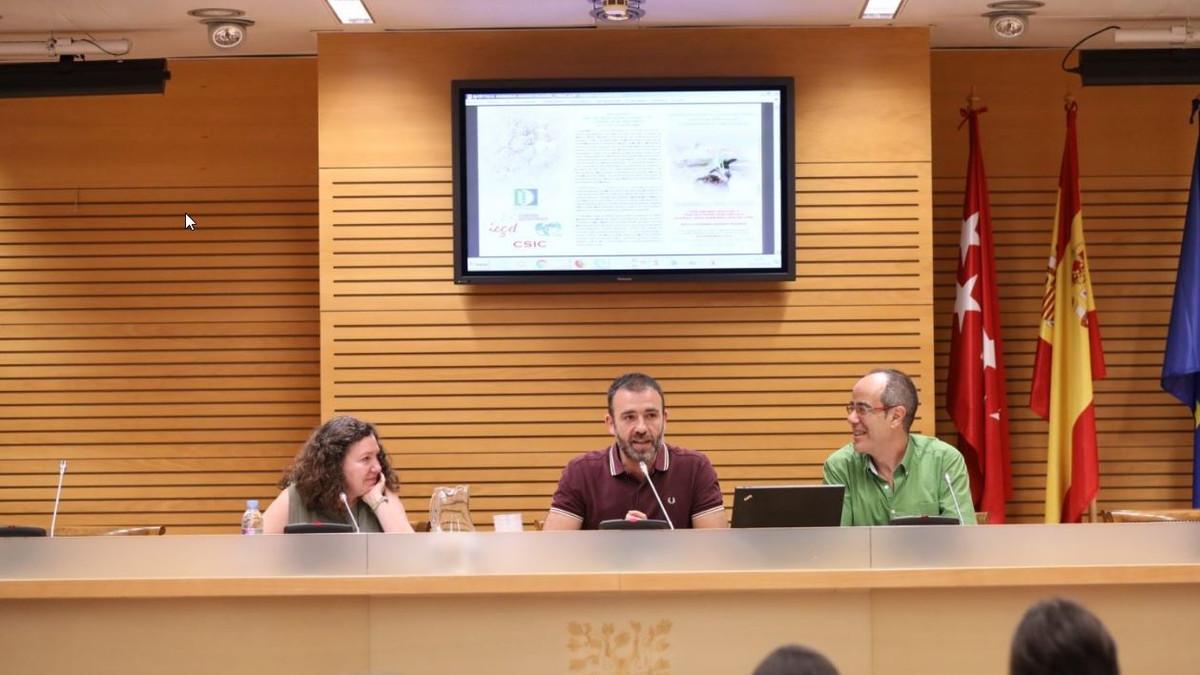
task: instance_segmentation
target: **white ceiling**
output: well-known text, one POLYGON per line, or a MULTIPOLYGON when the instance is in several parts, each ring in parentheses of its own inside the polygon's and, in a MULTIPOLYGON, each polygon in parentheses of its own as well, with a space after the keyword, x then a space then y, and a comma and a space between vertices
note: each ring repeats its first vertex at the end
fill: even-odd
MULTIPOLYGON (((44 40, 52 33, 61 37, 89 35, 97 39, 130 38, 134 46, 129 58, 316 54, 316 33, 327 31, 368 32, 419 30, 548 28, 598 29, 589 14, 590 0, 364 0, 376 20, 370 27, 341 27, 323 0, 0 0, 0 41, 44 40), (245 17, 256 22, 242 47, 229 51, 209 47, 205 28, 186 11, 200 7, 225 7, 245 10, 245 17)), ((1049 0, 1033 14, 1027 33, 1019 39, 1002 41, 991 36, 984 14, 990 0, 907 0, 899 18, 881 25, 929 26, 934 48, 995 48, 1068 47, 1089 33, 1110 24, 1139 29, 1181 26, 1190 15, 1200 21, 1200 0, 1049 0)), ((687 26, 791 27, 806 26, 877 26, 882 24, 857 19, 865 0, 644 0, 645 17, 633 28, 601 28, 615 30, 687 26)), ((1087 48, 1113 48, 1111 31, 1086 43, 1087 48)))

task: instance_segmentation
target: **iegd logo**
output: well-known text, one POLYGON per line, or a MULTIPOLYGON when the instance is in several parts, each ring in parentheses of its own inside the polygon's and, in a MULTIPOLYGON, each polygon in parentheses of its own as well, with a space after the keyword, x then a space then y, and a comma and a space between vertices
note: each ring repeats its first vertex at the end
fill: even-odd
POLYGON ((520 189, 515 189, 513 194, 514 206, 538 206, 538 190, 530 188, 522 188, 520 189))

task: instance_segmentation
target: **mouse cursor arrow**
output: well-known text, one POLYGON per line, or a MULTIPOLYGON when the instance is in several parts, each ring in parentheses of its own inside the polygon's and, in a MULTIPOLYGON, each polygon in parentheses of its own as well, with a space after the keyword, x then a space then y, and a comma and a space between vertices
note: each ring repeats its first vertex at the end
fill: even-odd
POLYGON ((194 231, 196 223, 194 219, 186 213, 184 215, 184 227, 185 229, 194 231))

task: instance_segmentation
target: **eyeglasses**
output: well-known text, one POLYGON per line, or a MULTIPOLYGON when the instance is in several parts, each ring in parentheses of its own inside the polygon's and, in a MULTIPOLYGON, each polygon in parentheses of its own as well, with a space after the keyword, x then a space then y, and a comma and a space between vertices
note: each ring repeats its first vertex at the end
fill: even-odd
POLYGON ((884 406, 874 407, 861 402, 858 403, 850 403, 845 406, 846 414, 856 413, 860 417, 864 417, 872 412, 885 411, 898 406, 884 406))

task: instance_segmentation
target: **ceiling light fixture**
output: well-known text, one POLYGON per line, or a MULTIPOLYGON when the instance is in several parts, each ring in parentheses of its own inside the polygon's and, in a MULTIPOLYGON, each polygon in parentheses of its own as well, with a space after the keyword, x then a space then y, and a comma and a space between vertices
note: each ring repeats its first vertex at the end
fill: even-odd
POLYGON ((1003 39, 1014 39, 1023 35, 1028 27, 1030 13, 1017 11, 996 11, 983 15, 989 19, 989 26, 994 36, 1003 39))
POLYGON ((1028 28, 1031 16, 1036 10, 1044 6, 1045 2, 1038 0, 999 0, 986 5, 990 11, 981 15, 989 20, 989 27, 995 37, 1003 39, 1014 39, 1023 35, 1028 28))
POLYGON ((866 20, 890 20, 895 18, 906 0, 867 0, 863 8, 860 13, 860 18, 866 20))
POLYGON ((1001 0, 987 4, 988 8, 994 10, 1028 12, 1038 9, 1044 6, 1045 2, 1038 0, 1001 0))
POLYGON ((217 18, 224 19, 241 17, 245 15, 244 10, 224 8, 199 8, 188 11, 188 15, 198 18, 204 19, 209 18, 217 18))
POLYGON ((327 4, 342 24, 374 24, 372 16, 362 1, 362 0, 326 0, 327 4))
POLYGON ((209 18, 201 21, 207 25, 210 44, 220 49, 232 49, 240 46, 245 40, 247 33, 248 27, 254 25, 254 21, 241 18, 209 18))
POLYGON ((644 16, 645 12, 641 7, 643 0, 589 0, 593 7, 590 15, 597 20, 609 22, 618 22, 635 21, 644 16))

